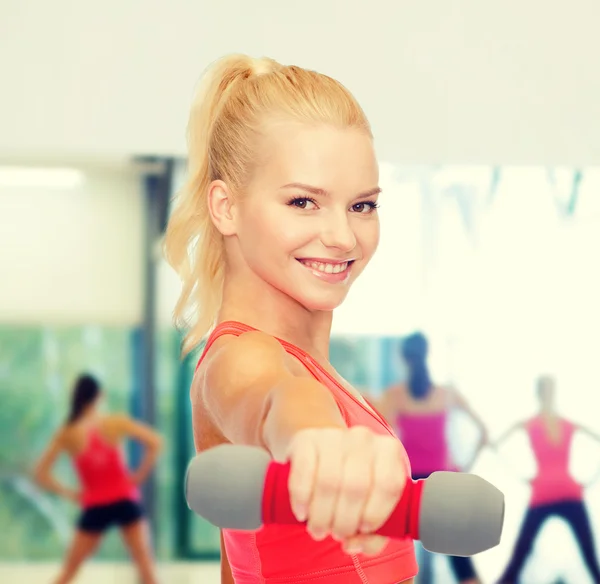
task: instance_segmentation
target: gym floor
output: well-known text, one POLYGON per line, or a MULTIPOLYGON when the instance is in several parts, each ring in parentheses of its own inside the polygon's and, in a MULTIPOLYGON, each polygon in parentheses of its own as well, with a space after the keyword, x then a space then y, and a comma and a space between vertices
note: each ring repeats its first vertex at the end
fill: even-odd
MULTIPOLYGON (((215 563, 169 563, 159 565, 159 577, 170 584, 220 584, 219 564, 215 563)), ((132 566, 126 563, 90 562, 84 566, 74 584, 140 584, 132 566)), ((4 583, 31 582, 51 582, 59 570, 59 564, 49 563, 0 563, 0 582, 4 583)))

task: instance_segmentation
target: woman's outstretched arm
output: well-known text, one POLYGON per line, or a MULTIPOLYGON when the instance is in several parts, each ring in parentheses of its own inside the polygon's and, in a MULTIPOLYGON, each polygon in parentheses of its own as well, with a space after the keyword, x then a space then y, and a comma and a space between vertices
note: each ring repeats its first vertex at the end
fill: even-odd
POLYGON ((500 446, 503 443, 517 431, 524 427, 524 422, 519 421, 508 428, 505 432, 500 435, 498 439, 490 443, 490 447, 497 451, 500 446))
MULTIPOLYGON (((380 553, 387 539, 372 535, 388 518, 401 496, 407 477, 402 448, 397 440, 389 436, 378 435, 363 427, 348 428, 336 401, 330 391, 314 378, 297 373, 285 351, 275 339, 259 332, 250 332, 214 345, 206 357, 203 370, 192 389, 192 404, 201 402, 224 437, 233 443, 259 446, 269 451, 276 460, 291 462, 290 491, 292 508, 299 521, 307 521, 307 529, 314 539, 320 540, 331 534, 339 540, 348 553, 380 553)), ((202 417, 194 423, 202 424, 202 417)))
POLYGON ((576 429, 578 430, 590 438, 591 438, 596 441, 600 442, 600 434, 597 433, 593 431, 586 427, 579 424, 575 424, 576 429))

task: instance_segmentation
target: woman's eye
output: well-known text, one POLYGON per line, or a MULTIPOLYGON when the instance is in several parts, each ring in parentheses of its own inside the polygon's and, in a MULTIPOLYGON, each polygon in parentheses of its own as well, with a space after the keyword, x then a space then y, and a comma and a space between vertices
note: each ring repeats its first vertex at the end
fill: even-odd
POLYGON ((292 199, 289 203, 290 206, 294 206, 300 209, 308 209, 311 205, 315 205, 315 200, 305 197, 301 197, 292 199))
POLYGON ((369 213, 373 211, 378 208, 378 204, 376 202, 369 201, 365 202, 357 203, 352 206, 352 210, 357 213, 369 213))

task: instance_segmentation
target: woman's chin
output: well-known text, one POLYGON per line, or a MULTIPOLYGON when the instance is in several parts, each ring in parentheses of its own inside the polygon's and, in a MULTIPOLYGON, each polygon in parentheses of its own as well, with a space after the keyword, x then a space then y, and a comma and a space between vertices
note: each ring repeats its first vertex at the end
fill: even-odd
POLYGON ((331 312, 340 306, 346 298, 347 292, 341 293, 323 295, 323 294, 308 295, 301 297, 295 299, 305 307, 308 311, 315 312, 331 312))

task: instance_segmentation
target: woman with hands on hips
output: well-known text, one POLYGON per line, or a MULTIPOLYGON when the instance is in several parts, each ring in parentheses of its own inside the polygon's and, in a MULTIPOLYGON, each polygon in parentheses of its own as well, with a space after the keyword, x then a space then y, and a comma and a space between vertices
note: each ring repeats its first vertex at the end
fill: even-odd
POLYGON ((191 387, 194 435, 197 452, 226 442, 264 447, 277 461, 291 460, 290 491, 294 514, 307 525, 288 526, 268 525, 253 533, 222 529, 222 582, 241 584, 310 582, 314 584, 392 584, 412 582, 417 570, 412 540, 390 540, 374 535, 398 503, 410 471, 406 453, 389 425, 330 365, 328 356, 333 310, 342 303, 351 286, 373 256, 379 240, 379 178, 370 125, 354 97, 340 83, 324 75, 294 66, 284 66, 272 60, 235 55, 218 60, 206 73, 189 117, 189 177, 178 197, 168 226, 165 247, 167 258, 182 279, 183 288, 175 313, 179 324, 188 330, 183 352, 193 349, 210 332, 191 387))
POLYGON ((145 513, 141 505, 138 487, 144 482, 155 465, 162 446, 162 439, 151 427, 135 421, 125 414, 102 414, 99 408, 103 395, 99 382, 91 375, 82 375, 76 380, 71 399, 71 410, 66 422, 55 434, 36 465, 34 475, 36 482, 49 491, 69 499, 83 508, 73 540, 55 584, 66 584, 74 579, 83 562, 94 553, 108 529, 114 526, 118 526, 144 584, 153 584, 157 582, 145 513), (69 455, 79 479, 80 489, 69 488, 57 481, 52 474, 52 467, 63 452, 69 455), (121 451, 121 444, 126 439, 136 440, 144 446, 144 457, 135 472, 129 470, 121 451))
POLYGON ((531 487, 530 501, 508 565, 499 580, 500 584, 510 584, 518 582, 532 550, 537 536, 546 520, 552 517, 559 517, 568 523, 577 542, 588 571, 595 583, 600 583, 600 568, 593 534, 583 494, 584 487, 571 476, 569 466, 572 442, 576 432, 581 432, 600 443, 600 436, 594 432, 562 417, 556 410, 555 401, 556 384, 552 376, 543 376, 538 379, 537 386, 539 413, 530 419, 513 424, 492 446, 495 450, 515 432, 521 430, 526 432, 535 458, 537 467, 535 477, 530 481, 531 487))
MULTIPOLYGON (((424 479, 434 472, 448 470, 458 470, 453 460, 447 433, 450 414, 453 410, 458 409, 466 413, 478 428, 480 437, 469 467, 475 459, 479 452, 488 442, 487 430, 481 418, 471 407, 465 398, 454 388, 435 384, 432 379, 428 364, 429 343, 426 337, 418 331, 405 337, 401 344, 401 355, 408 373, 406 383, 394 385, 386 390, 379 401, 380 408, 391 424, 395 425, 409 457, 413 480, 424 479)), ((462 584, 479 584, 472 558, 468 557, 449 556, 450 565, 456 580, 462 584)), ((422 562, 423 573, 419 576, 419 581, 431 581, 430 566, 422 562)), ((467 471, 466 467, 460 470, 467 471)))

